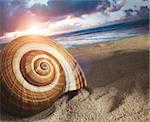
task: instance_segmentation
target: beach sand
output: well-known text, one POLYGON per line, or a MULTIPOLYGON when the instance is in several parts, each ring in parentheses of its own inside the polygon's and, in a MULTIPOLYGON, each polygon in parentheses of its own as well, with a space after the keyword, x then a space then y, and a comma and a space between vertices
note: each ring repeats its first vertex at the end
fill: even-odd
POLYGON ((118 41, 98 43, 90 46, 86 46, 72 49, 69 49, 69 51, 78 61, 85 73, 88 83, 89 90, 85 89, 81 89, 78 94, 68 101, 67 95, 62 96, 56 103, 56 110, 50 115, 50 108, 32 117, 28 118, 21 119, 7 115, 6 113, 2 112, 0 119, 2 121, 24 121, 55 122, 105 122, 109 121, 114 122, 122 121, 129 122, 144 122, 148 121, 148 112, 150 111, 149 100, 149 49, 148 51, 149 45, 148 41, 149 35, 134 37, 118 41))

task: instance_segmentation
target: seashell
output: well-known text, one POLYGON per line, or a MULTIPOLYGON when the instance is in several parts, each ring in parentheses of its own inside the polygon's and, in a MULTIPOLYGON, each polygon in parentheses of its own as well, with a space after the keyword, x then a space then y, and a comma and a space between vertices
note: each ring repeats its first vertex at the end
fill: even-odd
POLYGON ((58 98, 63 94, 70 91, 78 90, 88 85, 83 72, 76 60, 71 56, 68 51, 54 41, 47 37, 41 36, 24 36, 13 40, 9 44, 5 46, 0 55, 0 77, 1 89, 0 93, 1 97, 1 105, 3 109, 11 114, 15 115, 24 116, 28 116, 33 115, 46 109, 46 108, 51 107, 58 98))

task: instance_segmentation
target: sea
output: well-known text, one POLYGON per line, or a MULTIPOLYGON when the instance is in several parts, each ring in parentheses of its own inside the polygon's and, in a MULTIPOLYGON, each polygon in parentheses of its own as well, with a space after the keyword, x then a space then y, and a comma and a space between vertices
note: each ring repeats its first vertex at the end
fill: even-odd
POLYGON ((66 48, 74 48, 76 47, 90 45, 101 42, 105 42, 119 40, 126 38, 143 35, 145 34, 149 34, 149 19, 141 19, 143 20, 132 21, 128 21, 128 22, 112 24, 99 27, 92 28, 83 30, 66 33, 54 35, 49 37, 54 39, 57 41, 66 48))
MULTIPOLYGON (((66 48, 73 48, 83 46, 90 45, 101 42, 105 42, 118 40, 118 41, 122 39, 131 37, 138 36, 146 34, 149 34, 149 18, 147 19, 145 19, 133 21, 129 21, 111 24, 104 25, 99 27, 91 28, 88 29, 71 32, 54 35, 49 36, 49 38, 51 38, 55 40, 66 48)), ((8 43, 13 39, 12 38, 1 38, 0 41, 0 49, 1 49, 8 43)))

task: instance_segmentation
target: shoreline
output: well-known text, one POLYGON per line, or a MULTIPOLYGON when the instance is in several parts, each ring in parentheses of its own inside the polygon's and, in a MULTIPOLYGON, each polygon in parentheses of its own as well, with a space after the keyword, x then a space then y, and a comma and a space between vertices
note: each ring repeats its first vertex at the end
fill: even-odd
MULTIPOLYGON (((89 44, 85 44, 84 46, 84 44, 80 46, 81 45, 77 46, 74 46, 66 48, 67 49, 71 50, 72 49, 80 48, 85 47, 93 46, 100 43, 108 43, 120 41, 128 40, 130 38, 135 38, 142 37, 150 35, 150 34, 146 33, 145 34, 139 35, 129 36, 131 37, 125 37, 118 39, 105 41, 97 42, 89 44)), ((54 38, 54 40, 55 40, 55 39, 54 38)), ((61 43, 61 45, 62 45, 62 44, 61 43)))

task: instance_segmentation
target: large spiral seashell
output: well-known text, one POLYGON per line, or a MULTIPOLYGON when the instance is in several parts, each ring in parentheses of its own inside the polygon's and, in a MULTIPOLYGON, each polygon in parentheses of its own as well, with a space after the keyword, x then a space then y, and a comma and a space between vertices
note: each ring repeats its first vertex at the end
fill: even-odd
POLYGON ((26 116, 32 115, 37 113, 49 107, 63 94, 69 91, 77 90, 87 85, 85 77, 83 72, 78 64, 72 56, 61 46, 52 40, 47 37, 41 36, 24 36, 16 39, 9 43, 2 51, 0 57, 0 73, 1 93, 0 91, 1 99, 1 105, 4 110, 12 114, 26 116))

